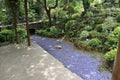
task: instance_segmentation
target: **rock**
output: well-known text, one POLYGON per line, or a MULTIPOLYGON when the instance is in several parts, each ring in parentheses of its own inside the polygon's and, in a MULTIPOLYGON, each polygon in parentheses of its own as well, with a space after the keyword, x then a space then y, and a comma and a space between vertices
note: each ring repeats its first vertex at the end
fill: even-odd
POLYGON ((61 49, 63 47, 60 45, 55 46, 56 49, 61 49))

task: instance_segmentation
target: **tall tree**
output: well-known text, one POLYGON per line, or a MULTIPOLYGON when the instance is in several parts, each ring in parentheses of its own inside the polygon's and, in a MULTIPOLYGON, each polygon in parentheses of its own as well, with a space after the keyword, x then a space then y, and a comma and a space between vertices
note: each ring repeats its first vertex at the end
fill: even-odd
POLYGON ((119 62, 120 58, 120 34, 119 37, 118 48, 117 52, 116 59, 115 59, 113 71, 112 76, 112 80, 120 80, 120 60, 119 62))
POLYGON ((51 15, 51 9, 55 9, 58 5, 58 0, 55 1, 55 5, 53 6, 49 6, 48 7, 47 2, 48 1, 44 0, 44 7, 48 17, 49 21, 49 26, 52 26, 51 15))
POLYGON ((19 0, 5 0, 5 2, 7 9, 11 12, 8 12, 13 14, 11 14, 12 16, 13 24, 15 35, 15 40, 18 45, 18 39, 17 26, 18 15, 19 7, 20 3, 19 5, 19 0))
POLYGON ((30 36, 28 23, 28 13, 27 4, 27 0, 24 0, 24 3, 25 13, 26 25, 27 36, 28 46, 32 45, 30 43, 30 36))

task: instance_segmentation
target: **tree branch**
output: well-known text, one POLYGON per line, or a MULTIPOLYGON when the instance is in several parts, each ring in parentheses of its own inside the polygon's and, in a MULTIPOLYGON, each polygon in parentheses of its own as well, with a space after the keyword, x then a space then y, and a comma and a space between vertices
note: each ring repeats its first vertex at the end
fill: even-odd
POLYGON ((55 9, 58 5, 58 0, 56 0, 56 4, 52 7, 49 7, 49 9, 55 9))
POLYGON ((47 7, 47 3, 46 0, 44 0, 44 7, 46 11, 48 11, 47 7))
POLYGON ((55 5, 48 8, 47 7, 47 2, 48 1, 44 0, 44 7, 46 11, 48 11, 52 9, 55 9, 58 5, 58 0, 56 0, 56 1, 55 5))

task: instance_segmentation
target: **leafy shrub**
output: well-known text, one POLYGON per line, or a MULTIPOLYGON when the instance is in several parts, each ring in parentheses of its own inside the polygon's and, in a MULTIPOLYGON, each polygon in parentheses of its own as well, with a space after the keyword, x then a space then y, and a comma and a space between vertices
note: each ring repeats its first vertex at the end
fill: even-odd
POLYGON ((9 30, 5 29, 1 31, 0 34, 0 42, 7 42, 5 41, 12 42, 13 41, 13 37, 14 37, 12 30, 9 30))
POLYGON ((43 34, 48 31, 45 30, 36 30, 36 34, 41 35, 45 35, 43 34))
POLYGON ((80 15, 80 13, 74 13, 73 15, 72 13, 72 18, 78 18, 80 15))
POLYGON ((52 26, 52 27, 44 29, 38 30, 36 30, 36 34, 43 36, 50 37, 59 37, 63 35, 64 33, 65 32, 55 26, 52 26))
POLYGON ((74 9, 75 11, 75 13, 79 13, 83 11, 83 10, 82 6, 78 5, 75 5, 74 9))
POLYGON ((82 41, 78 39, 77 38, 74 42, 74 45, 78 48, 83 49, 87 49, 87 43, 84 41, 82 41))
POLYGON ((97 32, 102 32, 102 26, 103 25, 100 24, 96 25, 95 30, 99 31, 97 32))
POLYGON ((86 11, 88 12, 84 15, 88 16, 92 16, 93 14, 93 12, 91 11, 86 11))
POLYGON ((71 30, 71 26, 72 28, 75 23, 75 21, 73 20, 71 20, 69 21, 65 24, 65 30, 66 32, 70 30, 71 30))
POLYGON ((117 24, 114 20, 114 18, 112 17, 107 17, 102 25, 102 27, 103 31, 104 31, 108 32, 113 30, 113 29, 117 24))
POLYGON ((120 22, 120 14, 118 14, 116 18, 117 22, 120 22))
POLYGON ((90 31, 92 30, 92 27, 90 26, 85 26, 83 29, 83 30, 90 31))
POLYGON ((35 19, 36 14, 34 10, 30 10, 28 14, 29 20, 30 21, 34 21, 35 19))
POLYGON ((116 52, 117 54, 117 49, 113 49, 109 51, 104 55, 105 60, 109 62, 113 62, 115 58, 116 52))
POLYGON ((106 41, 105 42, 104 47, 107 47, 105 48, 110 50, 111 49, 117 48, 116 47, 118 40, 118 35, 120 32, 120 27, 117 27, 113 30, 115 31, 110 32, 106 37, 106 41))
POLYGON ((36 34, 41 35, 42 36, 51 37, 51 35, 52 35, 48 29, 44 29, 46 30, 36 30, 36 34))
POLYGON ((120 35, 120 26, 119 26, 115 28, 113 32, 114 34, 118 36, 119 33, 120 35))
POLYGON ((105 41, 103 45, 103 52, 106 53, 106 52, 111 50, 112 48, 112 47, 109 42, 110 41, 105 41))
POLYGON ((107 40, 111 46, 113 45, 117 45, 118 37, 116 37, 116 35, 112 32, 107 36, 107 40))
POLYGON ((67 11, 68 9, 69 13, 75 13, 76 12, 74 8, 74 6, 71 2, 69 5, 68 3, 67 11))
POLYGON ((73 35, 76 34, 72 31, 68 32, 68 35, 66 35, 70 38, 75 36, 73 35))
POLYGON ((51 26, 53 27, 50 27, 50 32, 53 36, 54 37, 58 37, 64 34, 64 31, 63 31, 59 28, 55 26, 51 26))
MULTIPOLYGON (((6 29, 2 29, 0 32, 0 45, 4 45, 5 44, 14 42, 15 38, 15 36, 14 31, 6 29)), ((26 35, 26 33, 25 29, 19 28, 17 30, 18 34, 18 38, 19 42, 21 42, 25 39, 26 35)))
POLYGON ((0 42, 4 42, 4 36, 0 31, 0 42))
POLYGON ((97 38, 94 38, 88 41, 88 46, 92 46, 90 47, 94 48, 98 46, 101 45, 102 42, 100 42, 102 41, 97 38))
POLYGON ((21 42, 25 39, 27 34, 25 29, 23 28, 18 28, 17 30, 18 34, 19 42, 21 42))
POLYGON ((99 37, 99 35, 100 33, 94 30, 92 31, 90 31, 90 37, 92 38, 99 37))
POLYGON ((95 24, 99 24, 103 23, 104 20, 102 19, 104 18, 98 17, 94 19, 95 24))
POLYGON ((80 35, 80 39, 87 39, 88 35, 89 37, 89 32, 87 31, 82 31, 80 35))
POLYGON ((63 8, 57 7, 57 8, 52 10, 51 13, 54 14, 52 13, 56 12, 56 15, 60 15, 56 17, 60 19, 60 18, 63 19, 64 19, 68 18, 67 11, 64 11, 63 8))
POLYGON ((115 31, 113 31, 106 36, 107 42, 106 40, 105 45, 108 49, 112 49, 116 48, 116 47, 118 40, 118 35, 120 32, 120 27, 117 27, 113 30, 115 31))
POLYGON ((50 27, 50 32, 55 33, 59 32, 58 31, 58 30, 55 26, 51 26, 53 27, 50 27))
POLYGON ((3 24, 5 21, 5 16, 7 15, 4 15, 3 11, 0 11, 0 24, 3 24))

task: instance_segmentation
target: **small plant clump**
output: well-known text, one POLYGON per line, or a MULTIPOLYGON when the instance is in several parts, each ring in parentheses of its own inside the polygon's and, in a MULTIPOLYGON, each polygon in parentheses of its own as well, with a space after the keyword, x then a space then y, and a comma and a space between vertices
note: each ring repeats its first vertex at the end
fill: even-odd
POLYGON ((117 49, 113 49, 105 53, 104 57, 106 61, 113 63, 115 59, 115 56, 117 52, 117 49))
POLYGON ((93 47, 91 48, 96 48, 100 45, 101 45, 102 42, 97 38, 94 38, 88 41, 88 46, 93 47))

